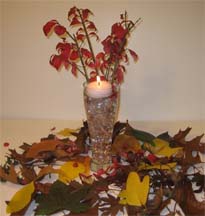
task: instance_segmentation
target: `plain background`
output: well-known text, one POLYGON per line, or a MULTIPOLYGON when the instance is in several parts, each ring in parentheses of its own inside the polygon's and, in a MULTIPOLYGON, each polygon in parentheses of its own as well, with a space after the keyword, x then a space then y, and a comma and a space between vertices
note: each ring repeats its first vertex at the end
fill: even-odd
MULTIPOLYGON (((0 43, 1 48, 0 59, 0 115, 2 119, 63 119, 76 120, 85 119, 82 94, 82 88, 83 78, 79 76, 77 80, 69 71, 63 70, 59 73, 49 65, 49 57, 56 52, 55 47, 60 40, 54 34, 49 40, 43 35, 42 26, 51 19, 56 19, 62 24, 67 25, 67 12, 74 5, 81 8, 89 8, 94 14, 93 20, 98 28, 100 38, 104 39, 110 32, 111 25, 118 21, 120 14, 127 10, 130 19, 134 20, 140 17, 144 20, 130 37, 129 46, 139 54, 139 61, 135 65, 131 58, 121 90, 121 104, 119 120, 129 119, 135 121, 139 120, 146 121, 205 120, 205 114, 205 32, 205 2, 201 0, 165 0, 161 1, 151 0, 132 0, 68 1, 49 0, 33 1, 6 0, 0 2, 1 17, 0 22, 0 43)), ((102 45, 94 43, 95 52, 100 51, 102 45)))

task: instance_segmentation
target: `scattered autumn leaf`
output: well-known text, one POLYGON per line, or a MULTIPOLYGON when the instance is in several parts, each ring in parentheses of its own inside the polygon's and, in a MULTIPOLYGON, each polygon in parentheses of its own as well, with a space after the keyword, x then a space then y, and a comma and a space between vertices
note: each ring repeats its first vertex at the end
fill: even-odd
POLYGON ((74 129, 66 128, 62 130, 58 132, 57 131, 57 135, 59 135, 65 137, 69 137, 73 135, 74 132, 75 134, 78 130, 79 129, 74 129))
POLYGON ((13 165, 9 165, 11 166, 6 170, 2 167, 0 165, 0 178, 4 180, 9 181, 13 183, 17 183, 15 184, 19 183, 18 180, 18 176, 13 165))
POLYGON ((120 204, 125 204, 137 206, 144 206, 146 203, 149 190, 149 185, 150 177, 147 175, 144 177, 142 181, 141 181, 139 176, 138 173, 134 172, 130 172, 126 183, 126 189, 121 191, 119 195, 120 199, 121 197, 120 204))
POLYGON ((136 152, 140 150, 141 148, 141 146, 138 140, 133 136, 125 135, 126 134, 121 134, 116 137, 112 146, 112 149, 113 153, 121 155, 120 154, 122 153, 131 151, 135 153, 136 152))
POLYGON ((61 140, 55 139, 57 140, 44 140, 38 143, 34 143, 28 150, 26 153, 25 157, 28 158, 37 158, 39 157, 39 153, 44 152, 50 151, 54 151, 55 150, 57 145, 63 144, 61 140))
POLYGON ((32 182, 23 187, 18 191, 17 191, 9 202, 6 209, 7 213, 10 213, 17 212, 24 208, 31 200, 31 198, 35 188, 34 186, 34 182, 32 182))
POLYGON ((153 153, 158 156, 170 157, 175 154, 176 154, 183 149, 182 148, 182 147, 171 148, 169 145, 169 142, 166 141, 158 138, 154 139, 153 138, 154 146, 148 145, 145 146, 153 153))

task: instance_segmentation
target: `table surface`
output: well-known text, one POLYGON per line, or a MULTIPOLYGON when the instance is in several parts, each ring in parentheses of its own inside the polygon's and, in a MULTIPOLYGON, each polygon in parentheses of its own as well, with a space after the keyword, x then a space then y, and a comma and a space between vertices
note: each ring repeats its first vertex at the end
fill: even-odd
MULTIPOLYGON (((31 144, 40 140, 40 138, 45 137, 50 133, 51 129, 55 127, 57 132, 65 128, 71 128, 73 129, 81 127, 83 121, 57 120, 41 120, 37 119, 21 120, 6 120, 0 120, 0 140, 1 150, 0 157, 1 165, 4 161, 5 155, 8 150, 3 144, 8 141, 9 145, 9 148, 16 148, 25 142, 31 144)), ((191 139, 194 137, 205 133, 205 119, 200 121, 160 121, 129 121, 132 126, 140 130, 144 130, 153 134, 158 135, 164 132, 168 131, 171 136, 177 133, 179 129, 183 130, 187 128, 187 127, 191 127, 192 129, 190 133, 187 137, 187 140, 191 139)), ((0 183, 0 216, 6 216, 5 209, 6 207, 5 200, 10 200, 13 194, 18 190, 19 186, 11 183, 0 183)), ((205 137, 203 137, 201 141, 205 142, 205 137)))

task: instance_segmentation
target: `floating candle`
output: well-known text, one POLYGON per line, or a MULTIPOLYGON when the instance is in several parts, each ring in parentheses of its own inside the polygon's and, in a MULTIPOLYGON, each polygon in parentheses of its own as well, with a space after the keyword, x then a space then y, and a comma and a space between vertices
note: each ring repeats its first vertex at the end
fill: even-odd
POLYGON ((112 88, 111 84, 107 81, 101 81, 99 76, 97 76, 97 81, 90 82, 87 86, 86 88, 86 92, 89 97, 96 98, 102 98, 110 96, 112 93, 112 88))

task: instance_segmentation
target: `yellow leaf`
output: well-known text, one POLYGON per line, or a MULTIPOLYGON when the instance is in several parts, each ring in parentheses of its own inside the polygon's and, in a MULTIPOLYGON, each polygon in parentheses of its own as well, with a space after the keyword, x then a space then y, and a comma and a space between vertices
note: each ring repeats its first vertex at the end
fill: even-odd
POLYGON ((34 188, 34 183, 32 180, 32 182, 28 184, 15 193, 11 200, 7 206, 6 212, 8 213, 12 213, 17 212, 21 210, 26 207, 26 205, 30 202, 32 194, 33 194, 35 187, 34 188))
POLYGON ((138 168, 138 170, 144 170, 155 169, 168 170, 173 168, 178 164, 174 162, 170 163, 164 164, 159 164, 149 165, 145 164, 145 163, 140 165, 138 168))
POLYGON ((57 131, 57 135, 60 135, 66 137, 72 136, 72 133, 74 133, 78 131, 78 129, 74 129, 66 128, 62 130, 58 132, 57 131))
POLYGON ((69 182, 74 179, 78 177, 80 173, 84 173, 86 172, 87 174, 87 169, 86 165, 80 162, 70 161, 66 162, 65 164, 60 167, 61 173, 59 173, 59 180, 65 183, 69 182))
POLYGON ((182 150, 182 147, 172 148, 169 146, 169 143, 161 139, 156 138, 156 139, 153 140, 153 141, 155 145, 156 146, 151 147, 152 154, 153 153, 157 155, 163 156, 170 157, 175 154, 179 152, 178 151, 182 150))
POLYGON ((130 172, 126 183, 126 189, 121 191, 119 195, 119 196, 121 199, 119 203, 122 204, 126 204, 136 206, 141 206, 146 204, 148 194, 149 190, 149 183, 150 179, 148 175, 145 176, 141 182, 140 179, 139 175, 135 172, 130 172))
POLYGON ((112 149, 113 153, 117 153, 119 154, 123 152, 127 152, 131 151, 134 152, 138 152, 141 148, 141 146, 138 140, 133 136, 125 135, 126 134, 122 134, 118 135, 115 139, 114 144, 113 142, 112 149))

